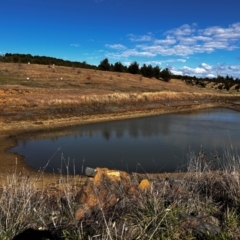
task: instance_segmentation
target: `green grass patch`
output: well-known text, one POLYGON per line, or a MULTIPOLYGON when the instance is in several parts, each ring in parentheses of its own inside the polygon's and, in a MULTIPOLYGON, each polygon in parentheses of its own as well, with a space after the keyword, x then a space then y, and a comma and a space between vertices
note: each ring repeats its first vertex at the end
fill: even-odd
POLYGON ((3 74, 0 71, 0 85, 14 85, 19 84, 21 85, 24 81, 24 80, 20 78, 15 76, 11 76, 3 74))

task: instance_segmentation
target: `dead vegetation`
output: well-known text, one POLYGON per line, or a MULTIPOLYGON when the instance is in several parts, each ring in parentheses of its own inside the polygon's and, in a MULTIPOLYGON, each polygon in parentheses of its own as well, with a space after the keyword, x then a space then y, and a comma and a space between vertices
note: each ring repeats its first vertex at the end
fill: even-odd
MULTIPOLYGON (((211 170, 209 163, 204 162, 200 155, 196 156, 190 153, 188 171, 174 178, 162 178, 155 175, 146 176, 151 184, 150 188, 141 190, 137 195, 133 193, 129 194, 121 184, 116 189, 117 193, 121 192, 120 199, 109 208, 105 208, 109 203, 107 198, 99 198, 98 207, 79 220, 74 217, 79 206, 77 200, 82 187, 77 176, 59 175, 58 187, 52 185, 44 189, 36 188, 37 177, 33 178, 16 174, 9 175, 4 184, 0 188, 0 234, 2 239, 9 239, 27 229, 33 234, 48 234, 49 239, 143 239, 216 239, 239 239, 240 235, 239 223, 240 219, 239 204, 240 197, 239 184, 239 172, 233 169, 239 169, 240 157, 228 151, 225 156, 228 164, 219 171, 211 170)), ((130 187, 135 189, 143 176, 134 173, 129 180, 130 187)), ((100 188, 93 188, 97 197, 101 195, 100 188)), ((111 188, 111 182, 108 181, 104 189, 111 188)), ((103 180, 99 184, 105 184, 103 180)))

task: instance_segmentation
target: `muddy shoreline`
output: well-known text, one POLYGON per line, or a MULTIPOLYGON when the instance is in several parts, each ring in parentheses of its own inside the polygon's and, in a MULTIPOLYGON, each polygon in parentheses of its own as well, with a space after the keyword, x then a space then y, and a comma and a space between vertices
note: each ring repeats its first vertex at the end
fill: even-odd
MULTIPOLYGON (((0 156, 0 162, 1 166, 0 175, 7 172, 16 171, 16 160, 17 162, 17 172, 21 171, 36 172, 29 168, 24 162, 22 156, 18 156, 12 153, 9 153, 6 151, 17 144, 17 138, 24 134, 34 132, 51 131, 55 131, 58 129, 73 126, 92 123, 98 122, 119 120, 124 119, 135 118, 154 115, 170 113, 172 112, 189 111, 195 110, 203 108, 220 107, 229 107, 237 110, 238 104, 235 108, 232 103, 206 102, 204 103, 198 103, 179 105, 175 103, 171 105, 164 105, 161 107, 131 111, 122 111, 120 110, 117 112, 105 114, 87 115, 83 117, 81 116, 73 116, 66 118, 58 118, 47 120, 41 120, 41 124, 39 124, 30 120, 11 121, 10 126, 6 123, 1 122, 2 127, 0 128, 4 130, 1 135, 0 156)), ((9 120, 5 119, 5 122, 10 122, 9 120)))

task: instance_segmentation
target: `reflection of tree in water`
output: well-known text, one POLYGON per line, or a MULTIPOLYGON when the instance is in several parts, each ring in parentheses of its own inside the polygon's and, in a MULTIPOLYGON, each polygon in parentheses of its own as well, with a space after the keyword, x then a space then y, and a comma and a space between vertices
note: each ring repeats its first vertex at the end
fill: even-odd
POLYGON ((59 138, 58 136, 54 136, 56 137, 52 137, 51 140, 53 142, 57 141, 59 138))
POLYGON ((124 134, 124 129, 121 128, 117 128, 115 132, 116 134, 117 139, 118 138, 122 138, 124 134))
POLYGON ((119 121, 100 123, 87 125, 83 125, 76 127, 68 129, 63 129, 56 131, 45 132, 40 134, 28 135, 22 140, 24 145, 31 139, 39 140, 46 139, 50 139, 53 143, 57 141, 63 137, 72 136, 76 139, 79 137, 87 136, 91 138, 95 137, 97 134, 101 134, 104 139, 109 140, 113 134, 118 138, 122 138, 126 133, 133 138, 137 138, 141 136, 146 137, 156 136, 161 135, 166 135, 170 132, 171 116, 169 115, 164 115, 162 116, 157 116, 142 118, 125 120, 119 121))
MULTIPOLYGON (((163 116, 162 115, 160 120, 158 116, 150 117, 146 118, 142 118, 126 120, 115 122, 102 123, 99 125, 91 125, 91 129, 93 133, 99 132, 100 131, 105 139, 109 140, 112 134, 115 133, 117 138, 121 138, 124 134, 124 133, 128 133, 131 137, 136 138, 137 138, 141 135, 147 137, 162 135, 167 135, 170 131, 171 117, 167 115, 163 116)), ((89 128, 88 131, 90 130, 89 128)))
POLYGON ((127 129, 129 133, 130 136, 136 138, 140 136, 138 135, 141 135, 145 137, 148 137, 162 135, 166 135, 169 133, 170 129, 170 121, 169 116, 163 116, 161 120, 160 120, 156 117, 145 118, 133 120, 128 122, 127 129))
POLYGON ((143 136, 148 136, 148 137, 161 135, 165 135, 169 134, 170 130, 171 121, 169 116, 167 115, 163 116, 162 116, 161 121, 160 119, 156 117, 151 119, 149 119, 149 121, 144 122, 142 126, 139 126, 140 131, 143 136))
POLYGON ((130 136, 134 138, 137 138, 139 135, 139 130, 140 132, 139 125, 134 122, 136 121, 132 122, 130 120, 128 127, 128 131, 130 136))
POLYGON ((26 139, 22 140, 23 147, 24 145, 25 147, 28 141, 26 139))
POLYGON ((105 129, 107 128, 103 129, 102 134, 103 137, 107 140, 109 140, 111 136, 111 131, 108 130, 110 129, 105 129))

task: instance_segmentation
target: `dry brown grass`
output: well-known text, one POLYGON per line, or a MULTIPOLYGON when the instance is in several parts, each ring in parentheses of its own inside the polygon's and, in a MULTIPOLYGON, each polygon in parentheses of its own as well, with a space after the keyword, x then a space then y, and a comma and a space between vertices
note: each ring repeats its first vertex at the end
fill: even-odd
MULTIPOLYGON (((156 101, 176 101, 206 99, 206 98, 228 96, 228 93, 214 90, 210 88, 205 89, 194 86, 190 86, 179 80, 172 80, 168 83, 154 79, 145 78, 141 76, 124 73, 118 73, 84 69, 77 69, 69 67, 51 66, 22 64, 20 68, 18 64, 8 63, 0 63, 0 109, 4 112, 29 109, 43 109, 51 107, 70 107, 78 105, 111 104, 142 103, 156 101)), ((238 95, 236 91, 234 95, 238 95)))
MULTIPOLYGON (((50 185, 44 189, 38 189, 38 177, 34 178, 14 173, 8 175, 4 184, 0 184, 0 233, 1 239, 8 239, 28 228, 49 230, 59 239, 100 239, 179 239, 239 239, 240 235, 239 226, 240 221, 239 208, 240 193, 239 188, 239 171, 231 171, 239 168, 239 156, 227 150, 225 154, 228 167, 223 167, 222 171, 217 172, 212 170, 206 162, 201 157, 190 154, 188 172, 182 174, 180 179, 172 178, 164 179, 157 176, 146 176, 151 183, 150 189, 138 192, 138 195, 128 194, 124 191, 124 187, 120 185, 118 190, 123 193, 120 199, 110 210, 99 208, 79 221, 75 220, 75 213, 78 208, 78 195, 81 191, 80 179, 76 177, 59 175, 58 186, 50 185), (205 226, 195 226, 190 221, 199 221, 205 226), (216 227, 220 232, 215 233, 216 227)), ((132 187, 136 187, 143 176, 135 174, 130 176, 129 183, 132 187)), ((98 189, 93 188, 97 194, 101 194, 98 189)))
MULTIPOLYGON (((0 85, 19 85, 23 88, 32 88, 61 89, 77 90, 82 94, 89 94, 89 90, 93 94, 102 94, 116 92, 154 92, 163 91, 186 92, 204 92, 205 90, 198 87, 190 86, 179 80, 172 80, 168 83, 152 78, 151 79, 140 76, 127 73, 119 73, 76 68, 56 66, 54 68, 43 65, 31 64, 33 65, 24 64, 19 68, 18 64, 10 63, 0 63, 0 85)), ((207 92, 214 92, 210 89, 206 89, 207 92)))

